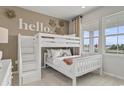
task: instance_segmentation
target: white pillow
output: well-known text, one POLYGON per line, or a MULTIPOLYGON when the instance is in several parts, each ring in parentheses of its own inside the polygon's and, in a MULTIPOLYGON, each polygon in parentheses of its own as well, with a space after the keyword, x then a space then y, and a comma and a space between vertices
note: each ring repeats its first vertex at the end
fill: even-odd
POLYGON ((52 58, 54 58, 61 57, 62 53, 62 50, 60 49, 51 49, 52 58))
POLYGON ((72 56, 70 49, 62 49, 62 56, 72 56))

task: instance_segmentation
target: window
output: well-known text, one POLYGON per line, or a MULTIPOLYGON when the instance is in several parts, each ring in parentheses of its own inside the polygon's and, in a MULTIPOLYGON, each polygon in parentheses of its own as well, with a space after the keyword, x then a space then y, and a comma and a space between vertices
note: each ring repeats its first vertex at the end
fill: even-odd
POLYGON ((106 24, 105 33, 105 52, 107 53, 120 54, 124 54, 124 19, 123 21, 124 13, 122 17, 122 13, 121 15, 119 14, 117 14, 106 18, 105 22, 106 22, 105 26, 106 24))
POLYGON ((99 45, 99 21, 95 21, 97 20, 90 22, 85 22, 87 23, 83 24, 83 51, 86 52, 98 52, 99 47, 98 49, 99 45))
POLYGON ((99 38, 99 31, 84 31, 84 37, 83 35, 84 39, 83 38, 84 42, 83 47, 84 45, 83 50, 86 52, 98 52, 99 38))
POLYGON ((105 47, 106 53, 111 53, 124 54, 124 26, 121 27, 120 26, 118 30, 117 27, 107 29, 106 31, 106 35, 105 33, 106 37, 106 42, 105 47))
MULTIPOLYGON (((118 54, 124 54, 124 35, 120 35, 122 36, 118 36, 118 54)), ((123 29, 123 31, 124 31, 124 30, 123 29)))
POLYGON ((117 54, 124 54, 124 12, 120 12, 120 13, 113 14, 109 16, 103 18, 102 22, 100 28, 101 26, 101 30, 104 27, 104 31, 102 30, 100 31, 103 31, 99 34, 100 30, 99 32, 99 21, 89 22, 88 23, 84 22, 83 26, 82 30, 83 28, 83 51, 88 52, 98 52, 100 48, 101 52, 104 50, 105 50, 106 53, 117 54), (99 38, 100 36, 100 40, 99 42, 99 38), (101 46, 98 45, 102 44, 101 45, 101 46), (103 38, 104 35, 104 40, 103 38), (104 22, 104 25, 103 24, 104 22), (104 45, 104 48, 103 47, 104 45))
POLYGON ((117 36, 109 36, 107 37, 106 38, 106 43, 105 48, 106 46, 106 52, 109 53, 117 53, 117 36))
POLYGON ((85 49, 82 49, 86 52, 89 52, 90 50, 89 46, 90 48, 89 44, 90 46, 90 37, 89 39, 90 36, 88 31, 84 31, 84 45, 83 43, 84 47, 83 48, 85 49))
POLYGON ((99 42, 99 31, 94 31, 93 34, 93 52, 98 52, 99 42))

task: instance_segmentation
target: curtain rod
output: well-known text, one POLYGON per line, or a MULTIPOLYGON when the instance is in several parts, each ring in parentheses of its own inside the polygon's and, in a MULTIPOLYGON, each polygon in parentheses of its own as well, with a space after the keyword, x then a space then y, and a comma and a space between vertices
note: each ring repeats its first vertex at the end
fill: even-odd
POLYGON ((71 20, 73 21, 77 19, 75 18, 79 18, 77 17, 82 18, 84 17, 81 15, 80 16, 76 16, 76 17, 71 20))

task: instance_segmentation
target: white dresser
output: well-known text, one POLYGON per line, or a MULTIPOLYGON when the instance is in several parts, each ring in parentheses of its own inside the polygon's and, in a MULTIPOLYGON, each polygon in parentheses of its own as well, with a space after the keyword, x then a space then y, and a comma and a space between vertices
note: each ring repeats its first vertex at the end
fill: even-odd
POLYGON ((0 64, 2 64, 2 67, 0 67, 0 86, 11 86, 12 77, 11 79, 12 75, 12 61, 9 59, 5 60, 0 60, 0 64))

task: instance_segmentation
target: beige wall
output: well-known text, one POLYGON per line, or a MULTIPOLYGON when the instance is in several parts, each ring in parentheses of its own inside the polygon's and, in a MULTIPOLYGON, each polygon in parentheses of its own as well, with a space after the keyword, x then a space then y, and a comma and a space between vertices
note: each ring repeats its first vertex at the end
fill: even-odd
MULTIPOLYGON (((58 21, 59 19, 52 17, 42 14, 40 14, 35 12, 29 11, 18 7, 12 6, 14 7, 10 6, 10 7, 5 6, 1 6, 0 9, 0 27, 3 27, 8 28, 9 32, 8 30, 9 34, 9 40, 7 44, 0 44, 0 50, 4 51, 3 52, 3 58, 6 59, 12 59, 13 65, 14 65, 14 69, 13 69, 14 71, 18 69, 17 68, 15 64, 15 62, 17 59, 17 47, 18 49, 17 41, 17 37, 18 33, 20 33, 24 35, 33 35, 37 32, 22 30, 19 29, 19 23, 18 19, 21 18, 23 18, 23 20, 29 23, 34 23, 34 25, 37 21, 42 22, 47 25, 48 25, 49 19, 54 19, 58 21), (16 17, 12 19, 7 18, 7 16, 5 14, 5 9, 9 8, 7 9, 13 9, 15 11, 16 15, 16 17)), ((58 34, 68 34, 69 28, 69 22, 64 20, 65 26, 64 24, 63 31, 58 32, 58 34)))

